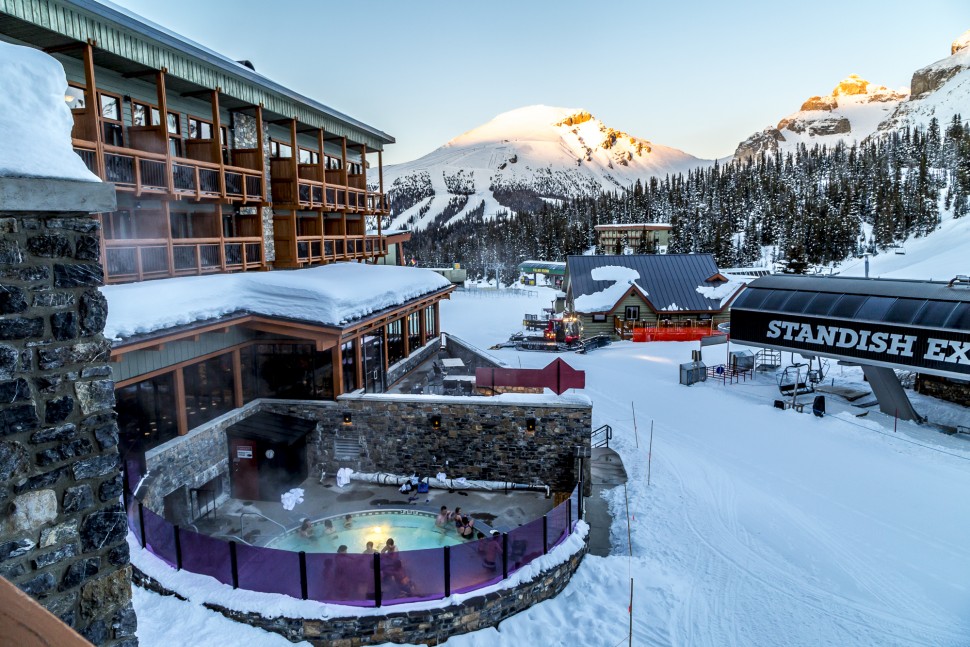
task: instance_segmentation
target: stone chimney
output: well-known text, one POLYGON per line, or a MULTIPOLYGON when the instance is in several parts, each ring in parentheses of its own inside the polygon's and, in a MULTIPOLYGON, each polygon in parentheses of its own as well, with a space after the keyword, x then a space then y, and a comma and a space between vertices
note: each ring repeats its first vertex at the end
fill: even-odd
POLYGON ((102 336, 108 306, 98 289, 104 279, 100 261, 99 222, 89 214, 115 209, 115 190, 111 184, 53 179, 0 177, 0 573, 95 645, 137 646, 135 614, 132 605, 126 514, 123 506, 113 385, 109 363, 110 343, 102 336))

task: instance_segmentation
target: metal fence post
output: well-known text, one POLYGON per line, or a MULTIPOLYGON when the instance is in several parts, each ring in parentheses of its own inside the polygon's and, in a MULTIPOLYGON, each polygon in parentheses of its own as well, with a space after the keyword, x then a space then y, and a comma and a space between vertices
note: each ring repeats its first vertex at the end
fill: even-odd
POLYGON ((450 546, 444 546, 443 554, 444 556, 444 593, 445 597, 449 597, 451 594, 451 589, 450 546))
POLYGON ((566 535, 571 534, 573 528, 572 523, 572 500, 570 497, 567 501, 567 520, 566 535))
POLYGON ((177 570, 182 570, 182 552, 180 536, 180 528, 178 524, 173 526, 175 546, 176 560, 176 564, 177 570))
POLYGON ((503 579, 508 579, 508 556, 509 552, 508 547, 508 533, 503 533, 502 537, 503 537, 502 541, 503 543, 502 547, 503 567, 503 579))
POLYGON ((307 570, 306 551, 299 551, 299 565, 301 581, 301 592, 303 601, 308 599, 308 585, 307 570))
POLYGON ((380 607, 382 600, 380 558, 380 553, 374 553, 374 567, 375 601, 375 607, 380 607))
POLYGON ((144 521, 143 506, 140 501, 138 504, 138 509, 139 523, 141 538, 141 544, 143 549, 146 548, 145 523, 144 521))
POLYGON ((239 581, 238 574, 237 547, 235 540, 231 540, 229 543, 232 584, 233 588, 237 590, 239 581))
POLYGON ((547 516, 543 515, 542 519, 543 541, 543 555, 548 554, 548 523, 547 516))

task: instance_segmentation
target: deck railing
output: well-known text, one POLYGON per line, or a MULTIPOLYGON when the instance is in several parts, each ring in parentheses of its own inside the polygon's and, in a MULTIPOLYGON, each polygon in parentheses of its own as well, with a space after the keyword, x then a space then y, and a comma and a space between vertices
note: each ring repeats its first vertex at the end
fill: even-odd
POLYGON ((258 237, 233 238, 155 239, 105 240, 105 252, 104 267, 107 283, 188 275, 256 269, 263 265, 262 239, 258 237))
POLYGON ((355 235, 343 236, 302 235, 297 237, 297 260, 301 263, 310 263, 369 257, 376 255, 386 254, 386 241, 383 237, 355 235))
MULTIPOLYGON (((466 593, 499 583, 565 541, 575 531, 579 513, 581 483, 564 501, 542 517, 504 533, 448 547, 396 552, 392 555, 311 553, 287 551, 216 538, 174 525, 142 505, 134 496, 126 495, 128 526, 139 545, 173 568, 209 576, 224 584, 245 590, 286 595, 298 599, 362 607, 377 607, 447 598, 456 593, 466 593), (488 546, 488 542, 497 542, 498 546, 488 546)), ((127 474, 127 484, 138 482, 127 474)))

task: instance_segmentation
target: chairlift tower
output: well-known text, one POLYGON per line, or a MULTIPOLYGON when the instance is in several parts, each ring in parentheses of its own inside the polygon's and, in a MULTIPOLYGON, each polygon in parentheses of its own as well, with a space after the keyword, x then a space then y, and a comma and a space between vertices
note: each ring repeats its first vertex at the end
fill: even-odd
POLYGON ((499 289, 500 283, 500 272, 506 268, 506 264, 497 261, 490 263, 486 262, 484 266, 485 272, 485 278, 487 282, 491 270, 495 270, 496 285, 496 289, 499 289))

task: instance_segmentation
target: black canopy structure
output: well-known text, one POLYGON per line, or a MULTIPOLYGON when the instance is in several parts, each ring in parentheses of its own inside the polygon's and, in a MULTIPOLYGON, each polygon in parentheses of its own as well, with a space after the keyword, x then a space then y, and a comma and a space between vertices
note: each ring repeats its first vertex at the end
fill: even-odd
POLYGON ((307 477, 306 448, 306 435, 316 428, 316 422, 286 415, 263 411, 248 417, 228 427, 226 431, 230 454, 232 497, 241 499, 270 500, 279 498, 281 494, 301 483, 307 477))
POLYGON ((820 356, 862 365, 884 412, 913 420, 918 417, 891 369, 906 369, 953 379, 970 379, 970 279, 962 277, 946 282, 782 275, 771 275, 754 280, 731 307, 731 339, 736 342, 780 350, 800 352, 804 356, 820 356))

